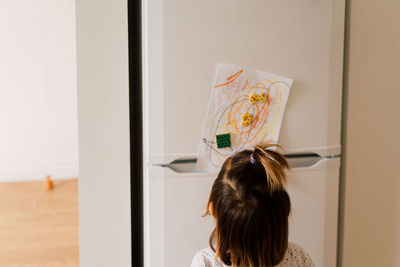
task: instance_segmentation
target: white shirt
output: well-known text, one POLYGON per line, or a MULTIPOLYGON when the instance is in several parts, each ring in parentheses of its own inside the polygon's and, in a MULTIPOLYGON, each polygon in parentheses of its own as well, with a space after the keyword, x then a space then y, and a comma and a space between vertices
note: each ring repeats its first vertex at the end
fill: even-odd
MULTIPOLYGON (((276 267, 315 267, 315 266, 311 259, 305 250, 300 246, 294 243, 289 242, 287 250, 283 259, 276 267)), ((193 259, 190 267, 228 267, 227 265, 223 264, 220 260, 216 258, 216 255, 213 250, 209 247, 201 250, 196 253, 193 259)))

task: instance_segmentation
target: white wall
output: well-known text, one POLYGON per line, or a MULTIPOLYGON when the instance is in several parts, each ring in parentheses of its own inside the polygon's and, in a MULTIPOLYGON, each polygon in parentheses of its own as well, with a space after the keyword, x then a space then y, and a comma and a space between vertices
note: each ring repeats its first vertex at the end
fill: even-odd
POLYGON ((348 5, 348 34, 346 74, 346 114, 344 139, 345 145, 345 175, 343 267, 366 267, 373 266, 396 267, 400 266, 400 124, 400 88, 398 79, 400 67, 400 18, 399 14, 400 6, 400 0, 377 0, 373 1, 357 0, 349 0, 348 5))
POLYGON ((131 266, 130 185, 129 101, 128 44, 127 13, 127 0, 77 0, 76 4, 77 28, 78 101, 79 141, 79 212, 80 234, 80 266, 85 266, 107 267, 111 266, 126 267, 131 266))
POLYGON ((0 6, 0 181, 10 181, 40 179, 44 178, 47 173, 56 178, 71 178, 77 176, 78 154, 77 130, 76 77, 75 42, 75 0, 1 0, 0 6))

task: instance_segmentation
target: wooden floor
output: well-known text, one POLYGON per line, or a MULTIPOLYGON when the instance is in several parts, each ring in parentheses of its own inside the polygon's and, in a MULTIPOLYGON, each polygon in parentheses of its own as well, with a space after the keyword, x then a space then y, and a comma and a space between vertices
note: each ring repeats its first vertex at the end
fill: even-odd
POLYGON ((50 267, 79 266, 78 239, 78 196, 77 179, 72 179, 68 180, 60 180, 54 181, 54 189, 49 191, 45 188, 45 182, 34 182, 0 183, 0 266, 21 267, 50 267))

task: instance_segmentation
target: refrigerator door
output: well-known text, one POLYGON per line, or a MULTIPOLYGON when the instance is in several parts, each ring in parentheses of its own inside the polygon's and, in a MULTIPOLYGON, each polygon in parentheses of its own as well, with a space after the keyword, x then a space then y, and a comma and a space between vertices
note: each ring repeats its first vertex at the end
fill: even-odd
POLYGON ((324 1, 254 0, 250 1, 236 0, 205 0, 201 1, 187 0, 146 0, 144 4, 144 77, 145 93, 147 149, 149 155, 178 155, 196 154, 209 99, 214 72, 217 62, 229 63, 249 68, 276 73, 293 79, 294 83, 289 98, 280 135, 280 144, 289 151, 338 146, 340 141, 343 41, 345 0, 328 0, 324 1))
POLYGON ((151 167, 149 171, 150 175, 149 182, 150 189, 149 200, 149 224, 147 240, 148 255, 146 267, 188 267, 195 252, 207 246, 208 244, 208 238, 214 226, 214 220, 209 216, 203 217, 205 212, 209 193, 213 182, 215 178, 214 174, 177 174, 173 171, 160 167, 151 167))
MULTIPOLYGON (((151 189, 149 197, 149 224, 147 244, 148 252, 148 267, 185 267, 189 266, 195 252, 207 246, 209 236, 214 226, 214 221, 210 216, 202 217, 206 209, 206 205, 209 193, 216 174, 196 173, 176 173, 169 168, 155 167, 149 167, 149 185, 151 189)), ((339 164, 339 158, 321 159, 311 166, 302 168, 294 168, 289 172, 287 188, 292 202, 292 213, 290 219, 290 240, 296 242, 308 251, 316 266, 332 267, 336 266, 336 241, 338 198, 339 164)))
POLYGON ((290 218, 290 229, 289 240, 297 243, 303 247, 309 254, 313 260, 316 266, 331 267, 336 267, 337 235, 339 192, 339 174, 340 158, 335 158, 331 159, 323 159, 311 168, 305 168, 293 169, 289 174, 287 188, 291 199, 292 207, 292 212, 290 218))

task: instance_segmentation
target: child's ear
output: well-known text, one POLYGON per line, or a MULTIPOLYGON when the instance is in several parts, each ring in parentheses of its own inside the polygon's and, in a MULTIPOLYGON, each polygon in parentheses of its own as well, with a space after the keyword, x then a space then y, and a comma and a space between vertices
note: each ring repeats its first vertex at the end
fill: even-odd
POLYGON ((214 210, 214 206, 213 202, 210 202, 208 208, 208 210, 210 214, 211 215, 215 218, 216 218, 214 210))

